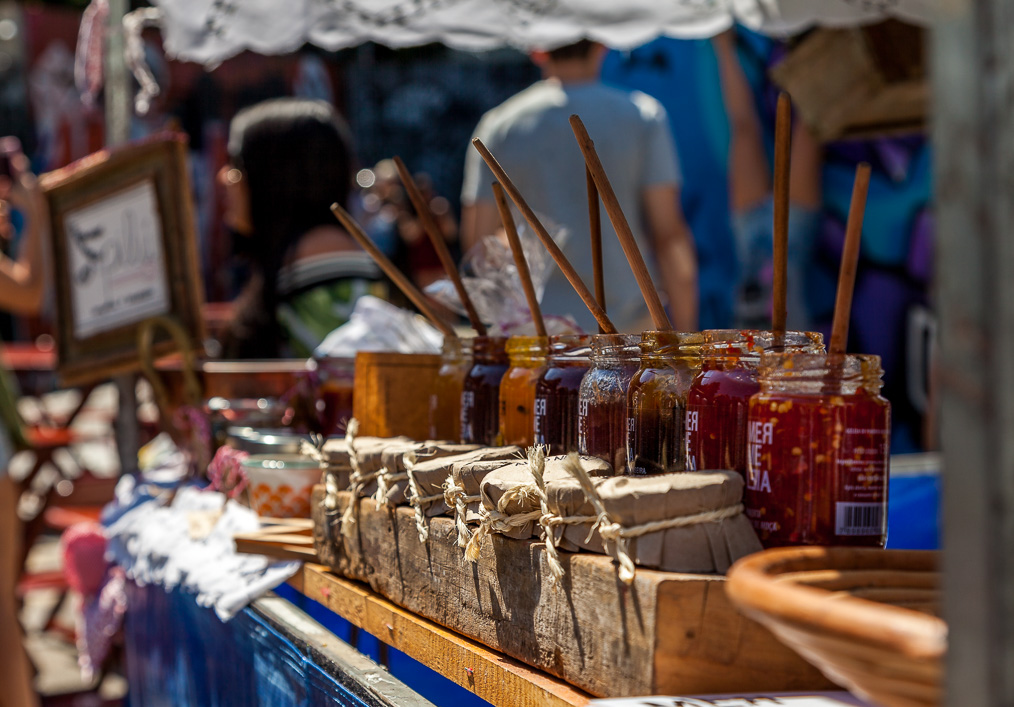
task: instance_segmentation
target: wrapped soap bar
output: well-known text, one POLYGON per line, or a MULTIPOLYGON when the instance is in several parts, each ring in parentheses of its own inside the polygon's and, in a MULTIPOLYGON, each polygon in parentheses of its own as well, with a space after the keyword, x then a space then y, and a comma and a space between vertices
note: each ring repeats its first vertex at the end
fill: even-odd
POLYGON ((362 495, 371 496, 376 500, 379 506, 385 504, 391 506, 406 504, 406 493, 409 477, 407 472, 408 466, 407 460, 411 458, 417 463, 457 456, 480 449, 480 445, 470 444, 460 444, 444 441, 427 441, 409 444, 407 448, 402 445, 394 445, 384 450, 381 455, 381 466, 374 481, 365 485, 362 495))
POLYGON ((679 472, 641 477, 580 478, 580 473, 546 480, 546 497, 550 518, 543 521, 544 526, 551 526, 563 549, 572 548, 613 555, 620 563, 622 580, 632 579, 634 565, 676 572, 723 573, 739 558, 760 550, 761 546, 749 521, 743 513, 742 497, 744 482, 740 474, 729 471, 679 472), (594 524, 596 532, 588 534, 594 524))
POLYGON ((405 497, 408 503, 413 506, 416 518, 416 525, 420 542, 426 542, 429 536, 429 530, 425 520, 427 516, 441 515, 448 511, 445 495, 449 472, 454 464, 469 464, 505 462, 512 458, 516 458, 521 452, 520 448, 512 446, 505 447, 486 447, 454 456, 428 460, 416 463, 411 453, 405 455, 407 482, 405 497))
MULTIPOLYGON (((495 532, 517 539, 526 539, 538 534, 540 528, 538 520, 541 515, 541 503, 537 481, 532 472, 532 460, 505 465, 487 474, 480 485, 481 502, 480 525, 484 533, 495 532)), ((547 486, 555 481, 569 479, 570 475, 566 468, 567 456, 544 457, 544 468, 542 475, 547 486)), ((579 458, 586 473, 592 476, 611 476, 613 472, 612 466, 607 462, 596 457, 584 456, 579 458)))
POLYGON ((448 479, 453 477, 453 468, 458 467, 466 467, 472 470, 485 466, 492 469, 517 459, 522 453, 521 448, 516 446, 505 446, 501 447, 481 447, 450 456, 418 460, 410 466, 412 481, 405 492, 406 502, 421 508, 427 517, 450 514, 453 502, 448 506, 446 488, 448 479))

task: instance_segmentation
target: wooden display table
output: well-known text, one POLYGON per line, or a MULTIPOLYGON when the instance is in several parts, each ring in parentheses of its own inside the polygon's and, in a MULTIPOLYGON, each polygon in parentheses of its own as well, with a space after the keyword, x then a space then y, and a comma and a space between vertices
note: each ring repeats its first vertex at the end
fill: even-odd
POLYGON ((299 592, 330 609, 360 629, 377 637, 385 643, 429 667, 493 705, 508 707, 540 706, 555 707, 586 705, 591 696, 561 680, 486 647, 393 604, 363 584, 338 577, 322 565, 306 564, 290 582, 299 592))

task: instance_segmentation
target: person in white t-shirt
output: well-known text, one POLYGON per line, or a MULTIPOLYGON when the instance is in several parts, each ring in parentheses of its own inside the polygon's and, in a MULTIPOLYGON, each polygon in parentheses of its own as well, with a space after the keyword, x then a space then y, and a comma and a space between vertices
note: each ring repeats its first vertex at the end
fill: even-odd
MULTIPOLYGON (((671 318, 676 330, 693 331, 697 324, 696 256, 691 235, 679 205, 679 168, 665 110, 658 101, 644 94, 605 87, 598 78, 605 47, 585 40, 556 50, 535 52, 530 56, 543 72, 543 79, 485 114, 475 130, 539 216, 567 229, 569 234, 561 248, 590 289, 593 276, 584 160, 569 124, 572 113, 581 116, 660 291, 667 299, 671 318)), ((620 331, 634 333, 651 328, 648 312, 605 211, 601 208, 604 280, 608 315, 620 331)), ((491 185, 495 178, 471 147, 467 153, 462 196, 462 236, 464 248, 501 229, 491 185)), ((595 331, 595 321, 559 270, 553 269, 541 304, 546 313, 572 314, 587 331, 595 331)))

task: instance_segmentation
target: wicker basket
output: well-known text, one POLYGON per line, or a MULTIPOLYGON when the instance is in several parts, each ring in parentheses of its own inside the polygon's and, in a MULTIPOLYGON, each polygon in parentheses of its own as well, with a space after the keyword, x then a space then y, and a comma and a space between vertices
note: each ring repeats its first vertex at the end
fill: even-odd
POLYGON ((727 592, 740 609, 772 631, 782 641, 821 670, 828 677, 861 697, 887 707, 920 707, 939 704, 947 636, 946 624, 938 617, 940 597, 937 552, 808 547, 769 550, 741 559, 728 573, 727 592))

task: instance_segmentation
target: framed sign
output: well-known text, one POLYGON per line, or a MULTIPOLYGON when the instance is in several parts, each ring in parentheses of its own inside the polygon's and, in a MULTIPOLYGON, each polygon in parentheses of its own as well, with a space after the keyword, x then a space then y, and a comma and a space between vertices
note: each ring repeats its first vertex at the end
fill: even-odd
MULTIPOLYGON (((186 162, 186 146, 183 136, 163 135, 138 143, 94 154, 60 170, 41 176, 40 183, 49 205, 57 303, 58 371, 66 385, 99 381, 116 374, 140 369, 137 333, 142 322, 154 316, 168 316, 178 321, 197 347, 205 339, 200 309, 203 299, 194 233, 194 219, 186 162)), ((175 345, 165 333, 152 347, 156 357, 171 352, 175 345)))

